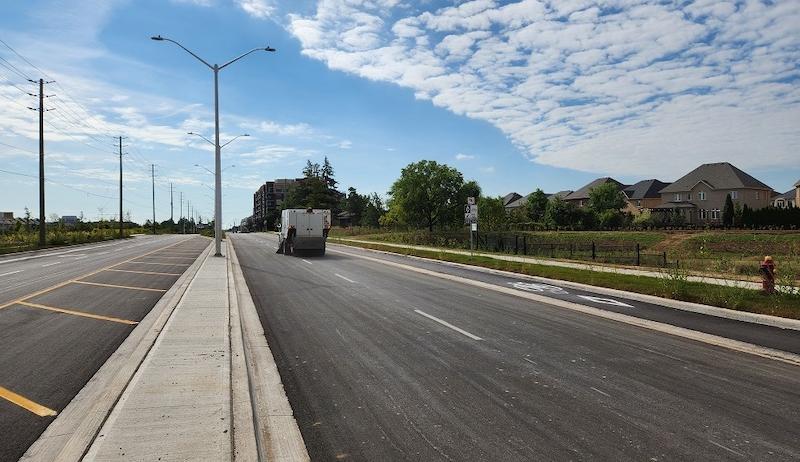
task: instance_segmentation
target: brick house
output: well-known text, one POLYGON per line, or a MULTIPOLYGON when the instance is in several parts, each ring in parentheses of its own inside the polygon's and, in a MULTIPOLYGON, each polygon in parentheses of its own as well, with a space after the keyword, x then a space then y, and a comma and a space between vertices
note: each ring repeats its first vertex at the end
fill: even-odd
POLYGON ((701 165, 671 184, 660 190, 663 203, 653 209, 662 211, 677 210, 689 224, 719 223, 722 219, 722 212, 728 194, 735 203, 748 206, 754 210, 769 206, 772 201, 773 192, 772 188, 727 162, 702 164, 701 165))
POLYGON ((643 180, 631 185, 625 185, 615 179, 608 177, 602 177, 593 181, 564 197, 565 201, 573 203, 580 208, 588 206, 591 190, 598 186, 608 183, 615 184, 625 197, 626 205, 622 210, 635 215, 646 209, 650 209, 661 204, 662 200, 659 191, 669 184, 655 179, 643 180))

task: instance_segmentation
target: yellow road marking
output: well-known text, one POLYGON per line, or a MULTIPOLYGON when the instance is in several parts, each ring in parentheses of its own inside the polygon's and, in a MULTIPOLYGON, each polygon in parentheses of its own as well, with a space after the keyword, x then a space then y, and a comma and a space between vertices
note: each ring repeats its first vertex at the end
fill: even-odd
MULTIPOLYGON (((170 248, 183 243, 193 238, 190 237, 181 241, 165 246, 132 258, 103 268, 81 276, 77 279, 85 278, 115 267, 129 262, 137 258, 140 258, 162 250, 170 248)), ((68 280, 63 282, 41 290, 37 291, 1 305, 0 306, 0 310, 1 310, 25 300, 44 294, 69 284, 74 281, 68 280)))
POLYGON ((168 289, 160 289, 140 287, 119 285, 100 283, 78 280, 72 280, 71 282, 73 283, 91 285, 104 287, 119 288, 127 289, 148 291, 161 292, 166 292, 168 289))
POLYGON ((170 266, 191 266, 190 264, 180 263, 157 262, 148 262, 134 261, 130 261, 126 263, 141 264, 157 265, 170 266))
POLYGON ((21 302, 18 304, 25 306, 45 310, 67 314, 89 318, 114 322, 131 325, 135 325, 139 322, 114 317, 98 315, 85 312, 72 310, 61 308, 26 302, 21 302))
POLYGON ((32 401, 1 386, 0 387, 0 397, 29 411, 41 417, 57 415, 57 412, 53 410, 32 401))
POLYGON ((122 272, 129 273, 156 275, 181 276, 181 273, 168 273, 160 272, 138 271, 132 270, 114 269, 109 269, 104 271, 122 272))

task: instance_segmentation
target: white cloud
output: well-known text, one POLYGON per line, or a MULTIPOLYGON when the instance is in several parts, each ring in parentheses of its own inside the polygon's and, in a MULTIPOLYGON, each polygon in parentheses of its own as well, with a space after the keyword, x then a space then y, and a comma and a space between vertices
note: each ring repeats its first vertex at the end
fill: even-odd
POLYGON ((250 124, 243 124, 242 127, 254 129, 267 134, 286 136, 303 136, 310 135, 313 131, 311 126, 305 123, 291 124, 282 124, 272 121, 263 121, 256 125, 250 124))
POLYGON ((486 166, 488 167, 483 167, 479 169, 481 172, 489 174, 493 174, 496 171, 494 166, 486 166))
POLYGON ((271 0, 236 0, 237 5, 250 16, 260 19, 266 19, 272 16, 275 11, 275 6, 271 0))
POLYGON ((795 32, 800 19, 800 2, 752 2, 738 3, 698 0, 687 4, 653 3, 642 0, 612 0, 599 5, 592 2, 523 0, 508 4, 490 0, 474 0, 435 10, 423 3, 412 9, 396 1, 320 0, 313 15, 288 15, 288 30, 299 40, 305 55, 324 62, 330 67, 373 80, 390 82, 412 89, 416 96, 455 113, 488 122, 502 130, 530 159, 543 164, 594 172, 674 178, 701 162, 728 160, 742 167, 796 167, 796 154, 800 146, 800 77, 796 64, 800 59, 800 35, 795 32))
POLYGON ((455 155, 455 159, 459 161, 466 160, 470 160, 475 158, 475 156, 461 153, 459 153, 455 155))
POLYGON ((296 158, 309 157, 317 152, 316 151, 307 149, 302 149, 295 146, 279 145, 272 144, 268 145, 260 146, 254 150, 245 153, 239 154, 242 164, 249 166, 253 166, 267 164, 273 164, 284 160, 296 158))

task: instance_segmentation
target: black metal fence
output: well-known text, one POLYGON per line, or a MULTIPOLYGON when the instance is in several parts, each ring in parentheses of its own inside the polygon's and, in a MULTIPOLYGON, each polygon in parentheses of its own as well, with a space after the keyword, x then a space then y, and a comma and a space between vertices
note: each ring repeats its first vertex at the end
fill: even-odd
POLYGON ((623 244, 552 242, 539 242, 524 234, 494 233, 482 233, 477 236, 476 249, 484 251, 506 253, 529 256, 578 260, 639 266, 652 266, 659 267, 668 265, 666 252, 648 252, 639 243, 623 244))

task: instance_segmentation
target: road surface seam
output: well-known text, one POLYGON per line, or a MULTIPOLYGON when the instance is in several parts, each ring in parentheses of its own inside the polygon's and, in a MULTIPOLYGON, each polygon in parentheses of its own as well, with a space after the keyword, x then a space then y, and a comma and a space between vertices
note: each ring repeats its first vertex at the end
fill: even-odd
POLYGON ((539 302, 552 306, 569 309, 598 317, 644 328, 663 333, 762 357, 791 364, 800 367, 800 355, 773 349, 680 327, 588 306, 499 286, 458 276, 447 274, 390 261, 342 251, 334 250, 335 252, 392 266, 452 281, 483 288, 539 302))

